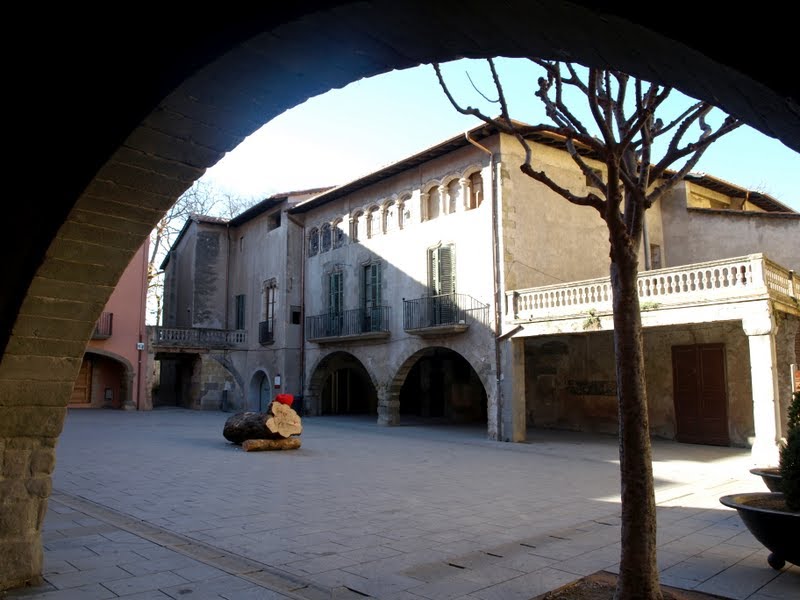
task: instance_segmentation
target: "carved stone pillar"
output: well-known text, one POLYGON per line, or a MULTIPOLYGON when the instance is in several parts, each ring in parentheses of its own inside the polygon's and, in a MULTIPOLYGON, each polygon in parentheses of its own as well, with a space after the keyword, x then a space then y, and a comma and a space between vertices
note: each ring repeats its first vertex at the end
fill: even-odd
POLYGON ((749 343, 755 439, 753 443, 751 454, 754 464, 761 466, 777 465, 781 433, 780 410, 775 332, 775 322, 768 303, 765 303, 741 322, 749 343))
POLYGON ((469 179, 465 178, 459 179, 460 189, 460 198, 456 205, 457 212, 462 212, 470 208, 469 201, 469 179))

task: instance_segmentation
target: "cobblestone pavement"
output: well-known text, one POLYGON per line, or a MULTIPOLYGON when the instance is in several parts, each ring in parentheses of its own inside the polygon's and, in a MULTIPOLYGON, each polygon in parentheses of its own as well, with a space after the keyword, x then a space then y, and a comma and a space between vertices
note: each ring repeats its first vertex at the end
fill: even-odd
MULTIPOLYGON (((289 452, 244 452, 221 437, 227 413, 163 409, 146 413, 71 409, 58 445, 54 486, 43 534, 45 550, 44 585, 7 593, 10 598, 85 599, 249 599, 526 600, 598 570, 615 571, 619 556, 619 524, 617 440, 612 436, 533 430, 524 444, 490 442, 481 428, 416 425, 382 428, 369 419, 338 417, 305 418, 301 449, 289 452)), ((767 490, 759 478, 751 475, 748 450, 654 441, 654 460, 659 518, 658 544, 662 583, 738 599, 765 600, 800 598, 800 567, 788 566, 778 573, 766 564, 767 551, 749 534, 736 512, 721 505, 717 498, 728 493, 767 490)))

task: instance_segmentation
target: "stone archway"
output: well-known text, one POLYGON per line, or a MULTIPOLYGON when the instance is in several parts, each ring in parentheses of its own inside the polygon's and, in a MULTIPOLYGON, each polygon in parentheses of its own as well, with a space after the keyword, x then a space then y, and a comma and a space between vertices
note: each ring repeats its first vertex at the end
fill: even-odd
POLYGON ((388 401, 393 409, 393 424, 397 424, 410 417, 421 418, 430 422, 449 423, 487 423, 489 396, 486 384, 468 359, 460 353, 449 348, 432 346, 419 350, 404 360, 392 380, 387 393, 388 401))
POLYGON ((306 410, 315 415, 358 414, 372 415, 377 414, 378 396, 373 377, 357 357, 347 352, 337 351, 324 356, 312 370, 308 386, 306 410))
POLYGON ((265 412, 272 401, 273 397, 271 382, 270 378, 264 370, 259 369, 252 376, 248 387, 247 402, 247 410, 265 412))
POLYGON ((232 7, 194 15, 193 27, 184 27, 185 15, 152 17, 146 10, 131 13, 106 30, 90 26, 93 20, 70 9, 70 28, 54 15, 39 28, 37 59, 14 64, 10 86, 24 93, 10 143, 26 161, 16 178, 24 185, 45 181, 36 202, 16 202, 10 207, 9 222, 37 225, 16 227, 4 235, 4 292, 0 301, 0 440, 26 444, 27 449, 6 472, 23 474, 6 477, 3 482, 20 493, 3 499, 2 509, 16 526, 0 536, 0 590, 35 579, 41 572, 40 526, 49 492, 54 451, 68 400, 92 326, 119 276, 156 221, 193 181, 264 122, 314 95, 364 77, 433 60, 491 55, 568 57, 589 64, 607 63, 718 103, 767 134, 778 136, 792 148, 800 149, 797 88, 776 57, 785 52, 779 44, 791 34, 791 19, 774 20, 770 10, 756 11, 740 24, 725 24, 731 37, 742 39, 767 31, 756 42, 736 48, 717 44, 706 25, 718 18, 714 7, 675 8, 646 17, 631 3, 619 3, 600 16, 588 3, 511 0, 501 12, 483 2, 318 2, 259 9, 243 14, 232 7), (40 154, 41 140, 57 140, 64 150, 50 162, 26 160, 40 154), (53 98, 52 89, 70 89, 70 93, 53 98), (147 37, 148 44, 131 44, 129 40, 147 37))
MULTIPOLYGON (((73 390, 70 406, 78 406, 82 405, 94 408, 112 408, 119 409, 136 408, 134 400, 134 369, 130 362, 125 358, 114 353, 96 348, 92 348, 84 354, 81 372, 84 372, 84 367, 88 362, 91 366, 87 370, 88 380, 85 402, 77 402, 76 389, 73 390)), ((76 388, 79 386, 76 380, 76 388)))

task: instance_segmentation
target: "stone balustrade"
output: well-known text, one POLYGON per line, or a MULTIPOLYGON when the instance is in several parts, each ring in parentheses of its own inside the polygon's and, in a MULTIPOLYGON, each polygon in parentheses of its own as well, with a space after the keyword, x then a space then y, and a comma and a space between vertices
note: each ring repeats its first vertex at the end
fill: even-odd
POLYGON ((152 333, 151 344, 156 347, 169 347, 215 349, 221 349, 242 346, 247 342, 246 330, 232 330, 197 328, 184 328, 154 327, 152 333))
MULTIPOLYGON (((771 261, 761 253, 747 256, 642 272, 638 279, 639 298, 643 311, 672 306, 681 306, 770 297, 788 304, 796 304, 800 288, 800 279, 795 273, 771 261)), ((610 313, 612 309, 612 289, 609 277, 563 284, 509 291, 506 295, 506 320, 512 322, 526 322, 581 315, 591 311, 610 313)))

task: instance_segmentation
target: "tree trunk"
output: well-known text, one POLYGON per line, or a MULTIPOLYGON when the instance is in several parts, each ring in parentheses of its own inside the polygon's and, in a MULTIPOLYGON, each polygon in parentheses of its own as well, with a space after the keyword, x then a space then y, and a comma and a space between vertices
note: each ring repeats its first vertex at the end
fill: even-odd
POLYGON ((613 294, 614 332, 619 411, 619 446, 621 481, 621 558, 616 596, 617 600, 640 599, 661 599, 661 595, 656 557, 656 517, 647 403, 645 381, 640 308, 637 290, 637 256, 631 244, 613 240, 612 234, 612 262, 610 271, 613 294))

